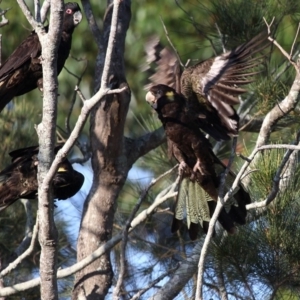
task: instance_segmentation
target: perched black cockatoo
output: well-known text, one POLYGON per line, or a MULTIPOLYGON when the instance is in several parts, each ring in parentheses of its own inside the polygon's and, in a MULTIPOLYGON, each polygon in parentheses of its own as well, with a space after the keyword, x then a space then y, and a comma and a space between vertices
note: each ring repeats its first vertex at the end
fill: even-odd
POLYGON ((155 62, 157 66, 154 74, 149 78, 150 82, 145 88, 148 89, 155 85, 162 84, 166 85, 175 89, 177 93, 182 94, 188 102, 188 108, 198 117, 195 121, 201 129, 217 140, 227 140, 238 134, 238 127, 239 117, 234 108, 235 105, 240 103, 238 96, 247 91, 240 86, 253 82, 254 76, 259 72, 259 68, 262 64, 262 56, 256 55, 269 45, 267 32, 263 32, 249 41, 231 51, 198 63, 182 70, 178 60, 176 54, 168 48, 161 48, 158 38, 153 38, 147 43, 145 48, 147 55, 147 63, 155 62))
MULTIPOLYGON (((182 176, 180 184, 172 229, 174 231, 178 229, 184 215, 185 208, 187 212, 187 220, 190 236, 194 240, 197 236, 199 222, 206 231, 211 215, 213 214, 218 198, 218 189, 220 182, 220 175, 225 169, 223 163, 216 157, 208 140, 199 129, 197 125, 197 116, 191 112, 187 107, 187 103, 184 97, 176 92, 173 88, 163 85, 157 85, 151 87, 145 98, 156 111, 163 125, 167 137, 169 153, 175 157, 180 164, 179 171, 182 176)), ((233 205, 231 202, 227 207, 222 209, 218 219, 221 224, 229 233, 233 233, 235 229, 234 223, 245 224, 246 213, 246 205, 251 202, 250 196, 240 183, 239 190, 234 194, 233 205)), ((226 184, 227 188, 233 183, 235 177, 233 173, 229 173, 226 184)))
MULTIPOLYGON (((2 65, 0 69, 0 112, 15 96, 19 96, 29 92, 38 87, 42 92, 43 86, 43 79, 41 59, 41 45, 37 34, 33 31, 14 51, 2 65)), ((69 55, 72 41, 72 34, 75 28, 80 22, 82 18, 82 14, 80 8, 77 3, 65 3, 64 16, 61 40, 58 50, 57 67, 57 73, 60 73, 69 55)), ((46 31, 49 29, 46 26, 46 31)))
MULTIPOLYGON (((12 158, 12 162, 10 165, 0 172, 0 211, 5 209, 17 200, 21 198, 28 199, 35 199, 37 196, 38 186, 37 177, 38 153, 39 149, 36 145, 32 147, 24 148, 13 151, 9 153, 12 158)), ((84 176, 75 170, 67 158, 61 162, 52 182, 54 198, 61 200, 67 199, 75 195, 79 191, 83 184, 84 180, 84 176)), ((58 145, 55 149, 55 153, 62 147, 58 145)))

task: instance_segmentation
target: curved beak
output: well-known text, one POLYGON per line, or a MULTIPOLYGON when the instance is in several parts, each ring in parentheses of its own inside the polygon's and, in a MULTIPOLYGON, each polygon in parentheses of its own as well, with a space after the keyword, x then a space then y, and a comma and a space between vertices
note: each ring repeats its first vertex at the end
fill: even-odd
POLYGON ((156 109, 157 107, 157 100, 155 96, 154 97, 153 93, 149 91, 146 95, 146 97, 145 97, 147 102, 151 105, 152 108, 156 109))
POLYGON ((78 11, 74 13, 73 18, 74 25, 76 26, 80 23, 82 19, 82 15, 81 11, 78 11))

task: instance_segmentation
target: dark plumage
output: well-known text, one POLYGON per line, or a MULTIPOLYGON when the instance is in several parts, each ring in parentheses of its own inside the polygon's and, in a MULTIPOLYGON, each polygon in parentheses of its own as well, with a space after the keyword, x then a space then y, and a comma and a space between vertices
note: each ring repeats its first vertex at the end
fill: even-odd
MULTIPOLYGON (((218 190, 220 179, 220 175, 226 168, 213 152, 210 144, 199 129, 197 125, 197 116, 190 114, 189 110, 186 106, 186 100, 172 88, 164 85, 152 86, 146 96, 146 100, 156 110, 165 130, 167 138, 169 152, 177 159, 180 164, 179 169, 182 176, 177 201, 172 229, 174 231, 178 229, 184 214, 184 209, 187 209, 187 219, 190 235, 193 240, 197 237, 198 222, 206 229, 211 216, 215 208, 218 197, 218 190)), ((249 195, 240 184, 240 189, 234 196, 234 204, 231 203, 227 209, 223 208, 218 219, 221 224, 228 232, 233 233, 235 229, 234 222, 241 224, 245 224, 246 210, 245 206, 251 202, 249 195)), ((234 179, 234 174, 230 173, 227 177, 226 187, 229 188, 234 179)))
MULTIPOLYGON (((37 157, 39 149, 37 146, 14 150, 9 154, 12 158, 12 163, 2 171, 0 173, 0 212, 20 198, 29 199, 35 199, 37 196, 38 185, 37 180, 37 169, 38 161, 37 157)), ((84 181, 84 176, 80 173, 74 170, 68 159, 64 159, 60 164, 52 183, 54 194, 54 198, 64 200, 74 196, 80 189, 84 181)), ((61 146, 54 148, 56 153, 61 147, 61 146)))
POLYGON ((238 126, 239 118, 233 106, 240 103, 238 96, 247 91, 240 87, 253 81, 254 75, 258 73, 258 66, 261 65, 261 58, 254 56, 263 50, 268 44, 267 33, 265 32, 231 51, 213 58, 206 60, 186 68, 182 72, 178 59, 174 52, 167 48, 162 49, 157 38, 152 38, 146 46, 146 51, 148 55, 147 63, 155 62, 157 66, 154 74, 149 78, 151 83, 145 89, 162 83, 175 89, 177 93, 182 94, 188 102, 188 108, 198 117, 195 121, 200 129, 205 131, 217 140, 226 140, 238 134, 238 126))
MULTIPOLYGON (((0 69, 0 112, 15 96, 19 96, 29 92, 37 87, 42 91, 43 85, 43 78, 41 60, 41 46, 37 34, 33 31, 15 50, 3 64, 0 69)), ((82 16, 80 9, 77 3, 66 3, 65 8, 63 26, 61 41, 58 49, 57 70, 58 74, 60 73, 69 55, 72 39, 72 34, 76 26, 80 23, 82 16)), ((49 29, 46 26, 46 31, 49 29)))

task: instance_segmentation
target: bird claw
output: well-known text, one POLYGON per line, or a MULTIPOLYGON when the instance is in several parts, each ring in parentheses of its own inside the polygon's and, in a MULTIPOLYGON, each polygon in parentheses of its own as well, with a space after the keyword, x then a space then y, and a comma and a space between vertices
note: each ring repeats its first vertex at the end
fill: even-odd
POLYGON ((197 160, 197 161, 193 168, 193 173, 192 177, 197 171, 199 171, 201 175, 206 175, 206 172, 204 171, 203 170, 200 163, 200 160, 197 160))
POLYGON ((179 174, 181 177, 185 171, 187 167, 187 164, 183 161, 181 161, 178 168, 179 174))

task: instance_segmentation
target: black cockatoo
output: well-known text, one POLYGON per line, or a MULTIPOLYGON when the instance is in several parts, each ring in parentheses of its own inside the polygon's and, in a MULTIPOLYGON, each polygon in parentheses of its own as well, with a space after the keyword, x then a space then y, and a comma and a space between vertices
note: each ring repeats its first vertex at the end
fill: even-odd
MULTIPOLYGON (((0 69, 0 112, 15 96, 19 96, 29 92, 38 87, 42 92, 43 86, 43 79, 41 59, 41 45, 37 34, 33 31, 14 51, 2 65, 0 69)), ((57 73, 60 73, 70 52, 72 40, 72 34, 75 28, 80 22, 82 18, 82 14, 79 5, 76 3, 65 3, 64 16, 61 40, 58 50, 57 67, 57 73)), ((46 26, 46 31, 49 29, 46 26)))
MULTIPOLYGON (((208 140, 199 129, 197 125, 197 115, 191 114, 184 97, 176 92, 173 88, 163 85, 152 86, 146 96, 146 99, 156 111, 163 125, 167 137, 169 153, 175 157, 180 164, 179 171, 182 176, 180 184, 172 229, 174 231, 178 229, 184 215, 185 208, 187 212, 187 220, 190 236, 194 240, 197 236, 199 222, 206 231, 211 216, 214 211, 218 197, 218 190, 220 182, 220 175, 225 169, 223 163, 216 157, 208 140)), ((251 202, 250 196, 240 183, 239 189, 234 196, 233 202, 222 209, 218 219, 221 224, 229 233, 233 233, 235 229, 234 223, 245 224, 246 213, 246 205, 251 202)), ((231 172, 227 177, 226 186, 229 188, 235 177, 231 172)))
POLYGON ((145 48, 147 55, 147 64, 155 62, 157 66, 154 74, 149 78, 150 82, 146 87, 147 90, 153 86, 163 84, 173 88, 179 94, 184 96, 191 111, 197 117, 195 121, 201 129, 217 140, 227 140, 238 134, 238 127, 239 117, 234 108, 235 105, 240 103, 238 96, 247 91, 240 86, 253 82, 255 74, 259 73, 259 68, 262 64, 262 55, 256 55, 269 45, 268 36, 267 32, 263 32, 249 41, 234 49, 228 52, 201 62, 182 70, 176 55, 173 51, 168 48, 162 48, 157 38, 151 39, 145 48))
MULTIPOLYGON (((9 153, 12 158, 12 163, 0 172, 0 212, 16 201, 21 198, 28 199, 35 199, 37 196, 38 186, 37 177, 38 153, 39 149, 36 145, 32 147, 24 148, 13 151, 9 153)), ((61 162, 52 182, 54 198, 64 200, 74 196, 79 191, 83 184, 84 180, 84 176, 75 170, 67 158, 61 162)), ((55 153, 62 147, 58 145, 55 149, 55 153)))

